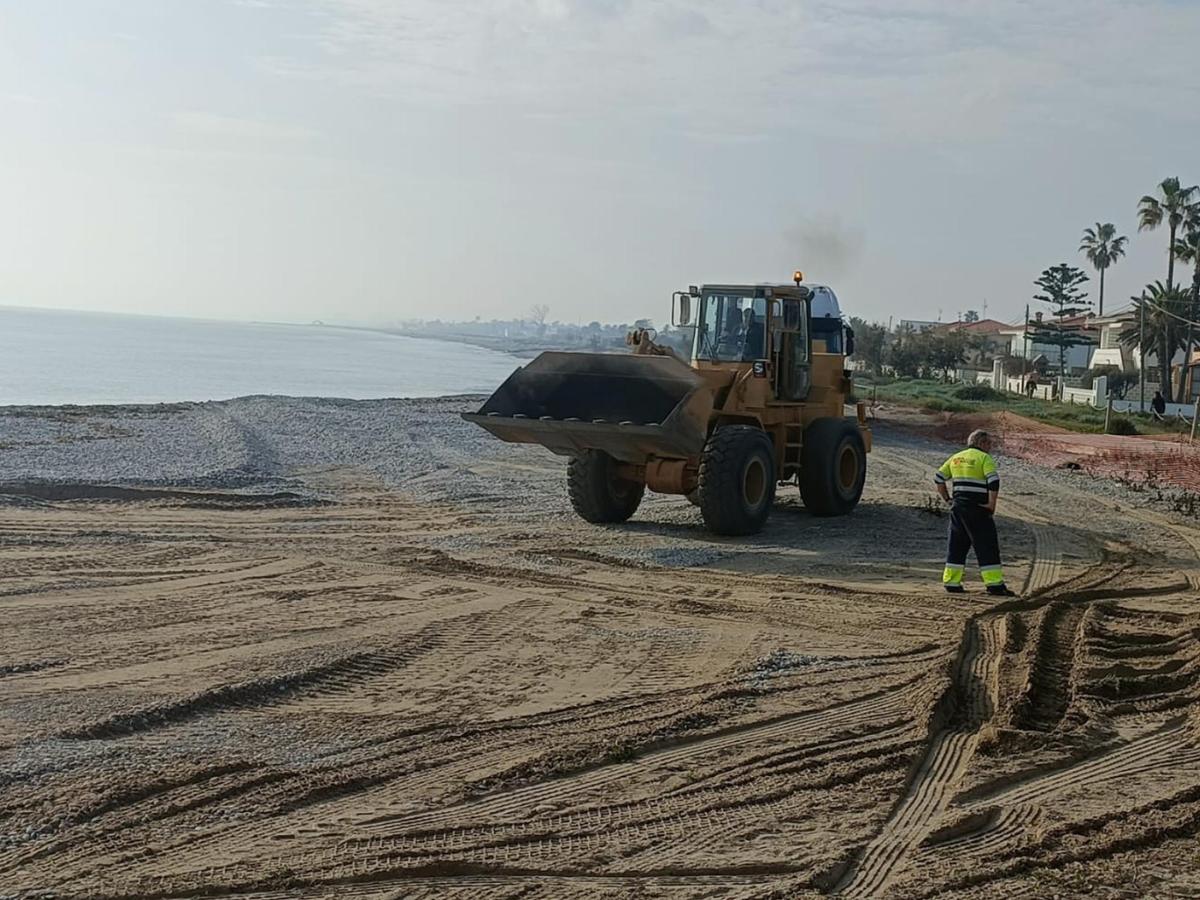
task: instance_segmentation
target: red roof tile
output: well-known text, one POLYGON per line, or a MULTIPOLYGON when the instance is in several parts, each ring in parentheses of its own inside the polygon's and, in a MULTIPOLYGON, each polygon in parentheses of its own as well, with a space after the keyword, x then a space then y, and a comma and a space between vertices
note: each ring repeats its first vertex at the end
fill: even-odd
POLYGON ((953 331, 964 331, 974 333, 994 333, 1011 326, 994 319, 984 319, 970 323, 962 322, 949 323, 939 326, 939 330, 953 331))

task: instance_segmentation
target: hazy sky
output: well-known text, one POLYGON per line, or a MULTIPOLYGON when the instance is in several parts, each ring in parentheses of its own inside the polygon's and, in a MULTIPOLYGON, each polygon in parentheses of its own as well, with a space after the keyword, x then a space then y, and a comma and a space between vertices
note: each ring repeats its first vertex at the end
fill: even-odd
POLYGON ((696 282, 786 280, 795 267, 836 287, 848 312, 869 317, 947 318, 988 301, 988 316, 1018 319, 1040 269, 1063 260, 1084 264, 1076 249, 1083 226, 1111 220, 1132 237, 1130 256, 1108 274, 1110 305, 1165 274, 1165 232, 1136 235, 1136 200, 1169 174, 1200 182, 1200 3, 1193 0, 741 0, 74 0, 0 0, 0 304, 285 320, 505 316, 547 302, 551 318, 612 321, 667 314, 671 290, 696 282))

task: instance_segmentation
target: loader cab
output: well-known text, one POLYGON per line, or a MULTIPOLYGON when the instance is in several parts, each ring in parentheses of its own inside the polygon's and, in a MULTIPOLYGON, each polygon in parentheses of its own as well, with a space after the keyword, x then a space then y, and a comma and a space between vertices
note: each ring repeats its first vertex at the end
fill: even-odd
POLYGON ((774 396, 783 402, 799 402, 806 399, 811 382, 810 290, 802 285, 706 285, 688 292, 687 317, 695 327, 692 357, 695 364, 730 365, 761 363, 772 384, 774 396))

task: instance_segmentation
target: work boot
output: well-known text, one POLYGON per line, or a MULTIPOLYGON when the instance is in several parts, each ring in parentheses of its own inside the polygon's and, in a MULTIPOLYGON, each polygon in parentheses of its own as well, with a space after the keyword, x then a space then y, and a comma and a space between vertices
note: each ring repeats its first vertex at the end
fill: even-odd
POLYGON ((1002 583, 1003 584, 987 586, 986 590, 989 595, 1007 597, 1016 597, 1018 595, 1010 589, 1007 585, 1002 583))
POLYGON ((948 584, 943 586, 947 593, 958 594, 962 594, 966 592, 962 585, 948 584))

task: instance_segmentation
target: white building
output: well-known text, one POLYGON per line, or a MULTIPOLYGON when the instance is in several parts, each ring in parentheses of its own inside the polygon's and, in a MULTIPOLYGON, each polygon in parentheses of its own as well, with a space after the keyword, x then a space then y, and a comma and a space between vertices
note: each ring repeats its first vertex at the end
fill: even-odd
MULTIPOLYGON (((1099 330, 1099 344, 1093 350, 1090 362, 1090 367, 1113 365, 1127 371, 1135 371, 1141 367, 1140 350, 1136 347, 1123 345, 1119 339, 1126 332, 1137 328, 1137 311, 1127 310, 1114 315, 1093 318, 1090 323, 1099 330)), ((1172 367, 1183 366, 1185 355, 1182 350, 1177 350, 1171 361, 1172 367)), ((1157 354, 1153 350, 1148 350, 1146 357, 1146 366, 1158 366, 1157 354)))
POLYGON ((901 319, 898 325, 898 329, 902 331, 910 328, 913 332, 922 332, 931 328, 935 328, 946 323, 936 321, 922 320, 901 319))
MULTIPOLYGON (((1034 340, 1023 323, 1000 330, 1000 335, 1009 338, 1008 356, 1033 360, 1044 357, 1050 367, 1057 370, 1060 359, 1060 349, 1057 345, 1041 343, 1034 340)), ((1066 375, 1088 369, 1095 344, 1073 346, 1066 348, 1065 361, 1066 375)), ((1092 326, 1091 317, 1079 316, 1062 320, 1064 325, 1081 327, 1084 336, 1091 337, 1093 341, 1098 340, 1098 335, 1092 326)), ((1043 317, 1038 313, 1038 322, 1043 317)))

